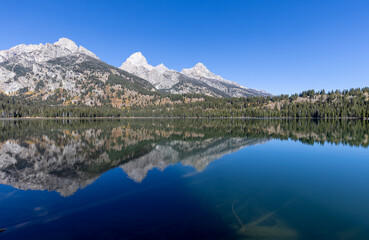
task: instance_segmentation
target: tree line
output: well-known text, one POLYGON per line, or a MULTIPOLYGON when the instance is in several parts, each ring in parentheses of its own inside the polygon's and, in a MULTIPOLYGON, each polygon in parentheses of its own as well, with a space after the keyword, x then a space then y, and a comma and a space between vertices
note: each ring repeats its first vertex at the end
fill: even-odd
MULTIPOLYGON (((305 144, 342 144, 346 145, 368 147, 369 125, 367 121, 360 120, 332 119, 218 119, 206 119, 201 119, 52 119, 22 121, 14 120, 0 121, 0 142, 11 140, 20 140, 26 137, 39 139, 45 136, 59 144, 65 144, 65 141, 72 141, 77 135, 80 140, 86 131, 97 133, 94 137, 113 141, 117 144, 126 144, 127 148, 119 150, 125 152, 130 151, 138 153, 156 144, 167 140, 178 141, 199 141, 207 139, 231 138, 233 137, 255 139, 274 139, 300 141, 305 144), (131 141, 137 144, 135 148, 126 141, 131 141), (65 132, 74 133, 69 135, 65 132), (114 137, 110 134, 114 133, 114 137)), ((112 150, 111 155, 121 156, 122 152, 118 154, 112 150)))
POLYGON ((0 93, 0 117, 5 118, 34 117, 56 117, 60 118, 81 117, 165 117, 187 118, 189 117, 198 118, 220 118, 224 117, 229 118, 239 117, 262 118, 355 118, 369 119, 369 87, 339 91, 339 90, 329 92, 309 90, 299 94, 264 97, 230 98, 218 98, 200 95, 171 95, 163 96, 171 99, 174 103, 169 103, 161 105, 150 104, 144 107, 138 104, 128 109, 123 109, 115 108, 108 104, 103 106, 95 107, 80 105, 66 106, 50 101, 30 100, 17 96, 10 96, 0 93), (185 104, 184 98, 191 100, 185 104))

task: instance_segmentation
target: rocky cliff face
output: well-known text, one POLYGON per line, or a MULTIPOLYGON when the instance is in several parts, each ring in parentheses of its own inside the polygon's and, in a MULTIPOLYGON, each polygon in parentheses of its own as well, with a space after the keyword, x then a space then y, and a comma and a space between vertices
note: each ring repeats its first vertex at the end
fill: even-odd
POLYGON ((40 83, 38 86, 47 89, 53 90, 61 86, 63 86, 72 91, 76 90, 75 87, 75 81, 83 78, 82 74, 73 70, 75 69, 61 69, 60 66, 55 66, 51 60, 55 59, 68 58, 74 57, 80 59, 77 61, 82 62, 87 61, 89 57, 99 60, 97 56, 80 45, 79 47, 72 41, 63 37, 53 44, 48 43, 36 45, 26 45, 22 44, 7 50, 0 51, 0 87, 2 91, 9 94, 24 88, 28 87, 30 91, 35 90, 38 83, 43 82, 42 87, 40 83))
POLYGON ((63 95, 58 98, 60 103, 81 103, 86 105, 95 106, 102 105, 104 101, 107 97, 111 97, 111 91, 121 91, 123 96, 124 90, 133 91, 137 94, 143 90, 151 91, 155 91, 154 87, 148 82, 103 62, 93 53, 81 46, 78 47, 72 40, 62 38, 53 44, 48 43, 36 45, 18 45, 8 50, 0 51, 0 90, 6 94, 11 95, 22 95, 28 98, 34 99, 46 100, 55 95, 57 91, 62 91, 63 95))
POLYGON ((180 72, 169 69, 162 64, 155 67, 149 64, 141 52, 136 52, 129 57, 122 65, 120 68, 135 75, 147 80, 154 85, 156 89, 171 93, 180 94, 189 93, 204 94, 217 97, 237 97, 260 96, 269 96, 270 94, 264 91, 261 91, 244 87, 234 82, 225 79, 211 72, 201 63, 196 64, 193 68, 188 69, 184 69, 180 72))

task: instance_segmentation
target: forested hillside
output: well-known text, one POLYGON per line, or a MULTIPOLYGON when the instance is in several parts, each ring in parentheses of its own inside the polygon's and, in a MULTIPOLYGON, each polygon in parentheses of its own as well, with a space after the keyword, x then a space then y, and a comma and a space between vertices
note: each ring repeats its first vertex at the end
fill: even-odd
POLYGON ((151 99, 146 99, 144 105, 137 99, 135 104, 130 103, 129 107, 121 106, 116 106, 112 103, 112 99, 107 99, 104 105, 94 107, 82 105, 69 105, 61 104, 50 99, 47 101, 41 101, 25 99, 21 96, 8 96, 4 94, 0 94, 0 117, 203 117, 208 118, 231 117, 257 117, 280 118, 361 118, 365 119, 369 118, 369 88, 325 92, 324 90, 317 92, 311 90, 289 96, 285 95, 266 97, 230 98, 217 98, 201 95, 171 95, 159 94, 151 99))

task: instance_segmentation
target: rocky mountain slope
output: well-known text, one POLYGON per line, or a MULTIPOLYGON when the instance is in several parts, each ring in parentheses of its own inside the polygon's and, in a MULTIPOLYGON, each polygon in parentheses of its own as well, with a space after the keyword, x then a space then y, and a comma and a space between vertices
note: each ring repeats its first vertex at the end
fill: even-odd
POLYGON ((136 52, 129 57, 121 66, 120 68, 135 75, 147 80, 154 85, 156 89, 166 92, 177 94, 191 93, 202 94, 217 97, 237 97, 260 96, 269 96, 270 94, 264 91, 246 88, 234 82, 225 79, 211 72, 201 63, 196 64, 193 68, 188 69, 184 69, 180 72, 169 69, 162 64, 155 67, 149 64, 141 52, 136 52))
MULTIPOLYGON (((138 98, 144 101, 144 97, 137 97, 143 95, 148 96, 153 94, 155 91, 154 87, 147 81, 100 61, 96 55, 81 46, 78 47, 72 40, 62 38, 53 44, 48 43, 36 45, 18 45, 8 50, 0 51, 0 90, 7 95, 22 95, 28 98, 46 100, 53 96, 56 96, 53 101, 59 103, 75 104, 77 103, 92 106, 98 106, 106 104, 109 98, 115 98, 118 92, 124 98, 138 98)), ((125 102, 122 98, 120 102, 125 102)))
POLYGON ((224 79, 212 73, 202 64, 197 64, 194 68, 184 69, 180 72, 168 69, 162 64, 155 67, 148 64, 145 57, 140 53, 136 53, 129 57, 125 63, 119 68, 107 64, 100 60, 94 53, 66 38, 60 38, 58 42, 34 45, 28 45, 22 44, 0 52, 0 92, 9 96, 20 96, 24 99, 47 101, 52 105, 69 105, 110 106, 123 109, 127 109, 132 106, 139 107, 169 103, 174 104, 170 99, 160 100, 171 94, 201 94, 214 97, 230 97, 269 96, 266 92, 246 88, 238 84, 224 79))

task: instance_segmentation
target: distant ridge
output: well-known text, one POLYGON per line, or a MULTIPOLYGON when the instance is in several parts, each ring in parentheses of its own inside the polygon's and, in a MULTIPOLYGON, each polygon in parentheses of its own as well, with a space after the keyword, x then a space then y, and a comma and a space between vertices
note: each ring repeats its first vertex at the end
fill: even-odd
POLYGON ((268 96, 272 95, 264 91, 247 88, 236 83, 225 79, 209 71, 204 64, 200 63, 196 64, 193 68, 188 69, 184 69, 180 72, 169 69, 162 64, 155 67, 149 64, 141 52, 136 52, 129 57, 121 66, 120 68, 147 80, 154 85, 156 89, 178 94, 189 93, 202 93, 210 96, 219 97, 237 97, 260 96, 268 96))

